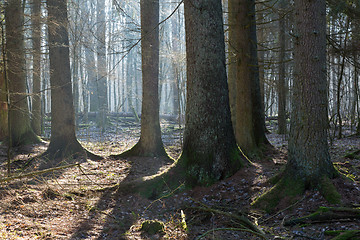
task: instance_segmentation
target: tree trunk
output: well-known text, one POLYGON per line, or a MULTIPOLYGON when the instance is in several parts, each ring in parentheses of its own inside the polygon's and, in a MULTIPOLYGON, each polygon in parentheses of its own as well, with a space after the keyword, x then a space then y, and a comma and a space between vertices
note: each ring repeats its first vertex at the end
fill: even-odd
POLYGON ((51 158, 66 157, 76 153, 84 153, 85 151, 77 140, 75 134, 75 118, 73 101, 69 52, 69 44, 67 26, 68 26, 67 9, 67 0, 52 0, 47 2, 49 23, 48 29, 49 33, 49 45, 50 67, 51 102, 51 133, 50 144, 45 154, 46 155, 51 158))
POLYGON ((98 107, 97 111, 99 114, 97 118, 97 122, 100 127, 104 131, 106 127, 106 114, 108 109, 107 94, 107 78, 106 55, 106 46, 105 31, 106 27, 105 14, 105 0, 97 0, 97 59, 97 83, 98 103, 98 107))
POLYGON ((327 200, 332 203, 339 202, 340 197, 335 188, 329 179, 335 177, 337 173, 330 160, 329 148, 327 139, 328 117, 327 112, 328 108, 327 91, 326 66, 326 4, 325 0, 312 1, 304 0, 295 0, 295 46, 294 51, 295 63, 295 68, 293 92, 293 103, 291 117, 289 146, 288 149, 288 161, 282 177, 274 188, 273 188, 254 203, 255 206, 262 207, 269 211, 273 210, 280 200, 285 199, 292 201, 304 192, 306 188, 315 188, 319 189, 327 200))
POLYGON ((326 5, 324 0, 311 2, 304 0, 297 0, 295 4, 297 14, 295 14, 296 27, 298 36, 295 43, 294 56, 295 54, 295 71, 293 105, 291 123, 291 129, 289 145, 289 160, 288 169, 296 170, 296 176, 305 177, 306 181, 311 182, 318 183, 321 176, 333 177, 335 170, 330 160, 329 150, 327 140, 328 118, 327 112, 328 108, 326 72, 326 5))
POLYGON ((0 75, 0 141, 2 141, 6 139, 8 130, 8 111, 7 96, 7 92, 5 74, 2 67, 1 66, 0 75))
POLYGON ((171 61, 172 65, 172 73, 173 79, 171 83, 172 91, 173 99, 172 97, 173 107, 173 111, 172 111, 174 115, 179 115, 180 113, 180 99, 179 85, 180 81, 179 64, 179 59, 180 49, 179 45, 180 37, 180 32, 178 19, 174 16, 171 18, 172 38, 173 36, 172 47, 172 57, 171 61))
POLYGON ((187 69, 187 87, 186 126, 184 134, 184 141, 183 152, 178 164, 184 167, 185 171, 187 184, 191 186, 197 184, 206 185, 227 177, 235 173, 243 164, 239 150, 236 143, 231 121, 228 86, 226 74, 225 59, 225 48, 221 0, 184 0, 185 16, 187 69))
POLYGON ((41 9, 41 0, 33 0, 32 11, 33 17, 32 15, 33 27, 32 33, 33 49, 33 86, 32 109, 32 119, 31 124, 34 131, 37 135, 41 135, 41 94, 40 90, 41 80, 41 25, 41 17, 40 13, 41 9))
POLYGON ((120 155, 125 156, 135 155, 136 156, 166 156, 166 153, 162 143, 159 116, 159 97, 158 93, 159 85, 159 30, 158 26, 159 20, 159 0, 140 0, 141 18, 141 34, 142 40, 141 44, 142 62, 142 103, 141 126, 141 134, 139 142, 131 149, 120 155))
POLYGON ((26 86, 25 59, 23 29, 23 16, 21 0, 13 0, 8 2, 5 10, 6 32, 6 47, 7 65, 8 69, 7 76, 9 80, 10 104, 9 119, 11 128, 9 131, 11 135, 11 145, 16 146, 31 143, 36 143, 41 142, 32 129, 30 123, 29 109, 27 101, 26 86))
POLYGON ((242 150, 247 154, 255 152, 263 144, 268 142, 265 135, 265 120, 263 107, 261 98, 259 74, 259 70, 257 56, 257 45, 255 15, 255 1, 251 0, 229 0, 229 45, 233 50, 233 59, 229 66, 234 65, 236 74, 230 77, 236 77, 236 126, 235 130, 237 142, 242 150))
POLYGON ((286 40, 285 36, 285 32, 286 2, 288 0, 280 0, 279 19, 279 56, 279 68, 278 91, 278 134, 287 134, 286 113, 286 99, 287 101, 286 94, 287 91, 286 86, 285 63, 286 40))

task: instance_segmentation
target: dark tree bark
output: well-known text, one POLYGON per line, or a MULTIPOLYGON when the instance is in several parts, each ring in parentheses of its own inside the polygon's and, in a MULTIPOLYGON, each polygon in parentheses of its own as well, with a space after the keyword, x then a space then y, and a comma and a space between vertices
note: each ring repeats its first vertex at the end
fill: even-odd
POLYGON ((152 177, 147 180, 123 185, 127 192, 131 188, 146 197, 155 198, 174 189, 179 189, 184 185, 191 188, 197 185, 208 185, 232 175, 245 164, 247 164, 236 143, 231 121, 225 58, 225 48, 221 0, 184 0, 187 62, 187 86, 186 125, 184 135, 184 142, 182 155, 169 170, 157 176, 152 177))
POLYGON ((9 119, 11 128, 9 132, 11 135, 11 145, 16 146, 31 143, 36 143, 41 142, 39 138, 34 132, 31 127, 30 122, 29 109, 27 101, 26 89, 25 59, 23 29, 23 16, 21 0, 13 0, 8 2, 5 10, 6 32, 6 41, 7 71, 7 75, 9 82, 10 104, 9 119))
POLYGON ((295 41, 294 55, 295 57, 295 75, 293 91, 294 92, 293 99, 289 145, 289 163, 287 169, 288 172, 293 171, 298 178, 302 178, 313 185, 317 185, 321 176, 334 177, 335 170, 330 160, 327 138, 328 118, 327 79, 326 81, 326 5, 325 0, 312 1, 298 0, 295 3, 295 24, 297 37, 295 41))
MULTIPOLYGON (((51 96, 51 133, 50 144, 45 154, 44 155, 50 158, 65 157, 70 156, 74 154, 86 152, 77 140, 75 134, 75 118, 73 101, 70 66, 69 53, 69 44, 67 26, 68 26, 67 9, 67 0, 51 0, 47 2, 48 11, 49 37, 50 74, 51 96)), ((92 153, 90 157, 95 157, 92 153)))
POLYGON ((41 79, 41 69, 40 65, 41 59, 41 13, 40 14, 41 8, 41 0, 33 0, 32 7, 32 16, 33 26, 32 30, 33 52, 33 86, 32 109, 32 118, 31 124, 34 131, 37 135, 41 135, 41 95, 40 91, 41 79))
POLYGON ((225 49, 222 10, 222 5, 220 0, 184 0, 185 16, 186 43, 187 65, 187 87, 186 126, 184 134, 184 141, 183 152, 179 160, 178 164, 185 169, 187 184, 192 185, 198 184, 203 185, 209 184, 232 175, 244 164, 237 146, 232 126, 229 102, 229 97, 225 63, 225 49))
POLYGON ((326 70, 326 5, 325 0, 310 1, 306 0, 295 0, 295 33, 296 35, 294 52, 295 64, 295 76, 294 80, 289 144, 288 151, 288 162, 285 171, 276 186, 258 200, 254 205, 264 207, 268 210, 273 209, 276 204, 286 196, 290 199, 302 194, 308 188, 316 188, 320 190, 326 199, 330 202, 337 202, 341 199, 339 195, 329 179, 335 177, 337 173, 330 160, 330 157, 327 138, 328 118, 327 112, 328 108, 326 70))
POLYGON ((232 56, 229 69, 235 68, 229 77, 235 77, 236 87, 236 123, 235 132, 237 141, 241 149, 247 154, 252 153, 257 151, 261 145, 268 142, 265 135, 265 120, 260 88, 259 71, 257 55, 257 44, 255 14, 255 1, 251 0, 229 0, 229 48, 232 49, 231 54, 232 56))
POLYGON ((142 40, 141 44, 142 60, 142 95, 141 134, 139 142, 131 149, 120 155, 123 156, 129 156, 133 155, 138 156, 167 156, 162 142, 159 115, 159 98, 158 94, 159 74, 159 31, 158 27, 159 19, 159 0, 140 0, 141 16, 141 34, 142 40))

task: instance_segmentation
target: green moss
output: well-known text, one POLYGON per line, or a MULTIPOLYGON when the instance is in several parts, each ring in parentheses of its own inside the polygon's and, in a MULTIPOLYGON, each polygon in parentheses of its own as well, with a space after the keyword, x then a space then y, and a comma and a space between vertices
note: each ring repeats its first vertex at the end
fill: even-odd
POLYGON ((215 157, 213 153, 199 154, 195 151, 188 150, 182 154, 179 160, 179 164, 181 164, 186 173, 185 174, 186 186, 192 187, 197 185, 208 186, 220 180, 231 176, 242 167, 245 165, 243 161, 244 158, 239 150, 237 146, 230 151, 228 157, 228 166, 221 175, 217 175, 212 171, 217 168, 213 166, 214 161, 213 161, 215 157))
POLYGON ((325 230, 324 235, 329 236, 337 236, 344 232, 344 230, 328 230, 330 231, 326 231, 325 230))
POLYGON ((305 183, 299 179, 296 179, 288 176, 284 176, 286 177, 281 178, 275 186, 255 200, 251 205, 256 208, 264 209, 267 212, 273 212, 280 202, 281 201, 286 201, 286 204, 291 204, 295 202, 298 196, 302 195, 305 190, 305 183))
POLYGON ((165 226, 163 222, 159 221, 152 220, 148 220, 144 222, 143 222, 141 227, 141 231, 146 233, 150 235, 153 235, 159 233, 164 233, 164 230, 165 226))
POLYGON ((325 176, 321 178, 320 185, 320 191, 324 197, 329 203, 336 204, 340 203, 341 199, 341 196, 336 189, 332 182, 328 177, 325 176))
POLYGON ((232 149, 230 153, 230 166, 233 166, 235 171, 235 172, 239 169, 249 164, 251 164, 251 161, 247 158, 244 155, 241 151, 240 148, 236 147, 237 148, 232 149), (248 162, 244 162, 244 159, 248 160, 246 161, 248 162))
POLYGON ((277 183, 280 181, 283 175, 283 171, 282 171, 278 173, 277 173, 269 179, 269 181, 270 183, 275 185, 277 183))
POLYGON ((178 165, 174 164, 170 169, 159 174, 144 178, 136 183, 133 188, 133 192, 138 192, 141 196, 150 199, 154 199, 166 197, 178 191, 181 191, 187 189, 184 183, 185 175, 185 171, 178 165))
POLYGON ((348 230, 350 231, 345 231, 338 235, 334 238, 331 239, 333 240, 359 240, 360 238, 360 230, 348 230))
POLYGON ((349 153, 345 155, 346 158, 355 159, 360 159, 360 150, 356 150, 356 151, 349 153))
POLYGON ((205 155, 207 156, 201 155, 197 156, 194 152, 190 152, 191 155, 183 153, 179 159, 174 163, 172 167, 163 173, 144 178, 130 184, 121 184, 120 188, 125 192, 136 192, 145 198, 154 199, 161 197, 165 197, 172 194, 177 191, 180 191, 191 188, 197 185, 208 186, 220 180, 231 176, 240 168, 244 165, 241 154, 236 147, 229 155, 229 165, 222 175, 216 176, 212 171, 213 167, 212 162, 208 160, 213 158, 211 154, 205 155))

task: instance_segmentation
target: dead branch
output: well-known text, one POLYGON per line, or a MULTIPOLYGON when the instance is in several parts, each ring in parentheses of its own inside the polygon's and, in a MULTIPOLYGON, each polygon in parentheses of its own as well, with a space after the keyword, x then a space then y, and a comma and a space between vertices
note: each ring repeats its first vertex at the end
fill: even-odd
POLYGON ((78 163, 74 163, 76 164, 73 164, 62 166, 52 168, 38 171, 31 172, 26 174, 9 177, 0 179, 0 183, 6 182, 18 179, 20 179, 28 177, 32 177, 38 175, 64 169, 81 165, 78 163))

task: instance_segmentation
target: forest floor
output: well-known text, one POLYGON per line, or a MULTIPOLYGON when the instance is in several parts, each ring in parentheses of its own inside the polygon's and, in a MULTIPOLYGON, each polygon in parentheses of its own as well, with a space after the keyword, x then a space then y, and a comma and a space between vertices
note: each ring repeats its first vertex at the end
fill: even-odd
MULTIPOLYGON (((360 153, 350 154, 360 150, 360 138, 353 136, 333 140, 330 146, 332 160, 341 173, 352 179, 348 181, 341 178, 332 181, 342 195, 341 205, 329 205, 318 191, 308 191, 290 207, 280 204, 275 213, 268 214, 251 208, 251 202, 272 186, 268 180, 284 167, 287 157, 287 142, 285 137, 276 134, 276 122, 268 123, 268 129, 273 132, 267 135, 275 149, 267 151, 262 158, 253 160, 254 165, 242 169, 233 176, 209 187, 198 187, 192 190, 175 193, 163 198, 154 200, 145 199, 137 194, 123 194, 115 188, 106 191, 106 188, 121 182, 155 174, 167 168, 172 164, 167 159, 155 158, 132 158, 117 160, 112 159, 109 155, 121 153, 136 143, 139 137, 140 125, 129 118, 111 119, 107 132, 102 133, 92 124, 82 124, 78 133, 78 138, 87 149, 105 158, 99 161, 92 161, 88 159, 77 166, 35 176, 4 182, 0 180, 0 239, 261 239, 252 234, 241 230, 234 216, 242 215, 257 223, 269 239, 332 239, 331 230, 360 230, 360 220, 344 216, 340 219, 329 219, 290 226, 285 225, 287 220, 308 215, 314 212, 320 207, 343 207, 356 208, 360 207, 360 153), (156 220, 164 223, 162 231, 154 234, 147 233, 141 229, 142 223, 148 220, 156 220), (187 223, 187 232, 184 228, 183 218, 187 223)), ((10 167, 13 175, 36 171, 42 160, 34 160, 27 169, 23 168, 31 157, 35 156, 46 150, 48 143, 28 146, 16 150, 10 167)), ((183 126, 174 122, 162 120, 162 127, 164 145, 169 155, 175 159, 180 155, 183 126)), ((1 180, 7 176, 6 146, 0 145, 1 180)), ((350 239, 360 239, 359 235, 350 239)), ((69 158, 68 163, 74 162, 69 158)))

